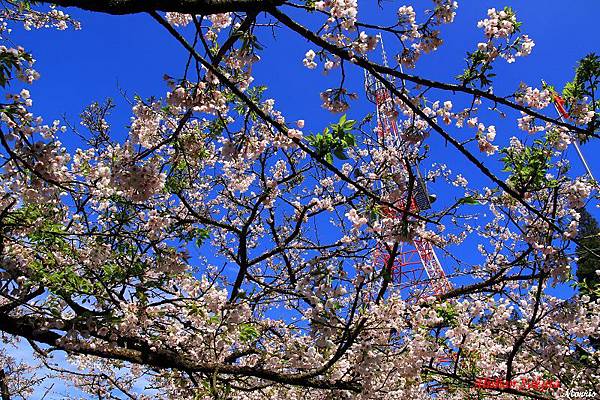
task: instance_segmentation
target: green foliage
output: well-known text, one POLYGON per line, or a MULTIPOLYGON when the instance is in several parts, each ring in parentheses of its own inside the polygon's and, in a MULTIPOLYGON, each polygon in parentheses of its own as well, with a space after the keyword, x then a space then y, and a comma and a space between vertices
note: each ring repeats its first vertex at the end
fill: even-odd
POLYGON ((473 205, 478 205, 480 204, 478 200, 475 197, 471 196, 466 196, 458 200, 459 205, 460 204, 473 205))
POLYGON ((248 342, 252 341, 258 337, 259 333, 257 329, 251 324, 247 323, 240 325, 240 339, 244 342, 248 342))
MULTIPOLYGON (((580 214, 579 229, 576 238, 579 242, 576 248, 577 262, 576 278, 578 282, 577 286, 579 290, 580 294, 589 296, 592 302, 600 298, 600 276, 596 274, 596 270, 600 270, 600 257, 596 255, 600 253, 600 227, 597 220, 584 208, 577 210, 580 214)), ((591 344, 595 349, 600 349, 600 336, 594 336, 589 338, 591 344)))
POLYGON ((476 85, 472 84, 478 81, 478 86, 481 88, 489 87, 492 83, 492 78, 496 76, 496 74, 492 72, 493 66, 488 60, 486 53, 480 50, 478 50, 472 53, 467 52, 467 58, 465 59, 467 63, 467 67, 461 75, 457 76, 457 79, 465 86, 469 85, 474 86, 476 85))
POLYGON ((255 52, 255 50, 262 50, 264 49, 263 45, 259 42, 258 38, 251 31, 247 31, 243 33, 241 49, 243 53, 247 54, 251 54, 255 52))
MULTIPOLYGON (((133 277, 142 275, 146 266, 138 257, 138 249, 134 243, 123 240, 113 243, 110 238, 101 235, 95 236, 95 241, 99 244, 112 244, 113 256, 104 264, 95 266, 95 271, 92 275, 81 265, 76 261, 71 265, 65 263, 65 259, 72 258, 77 261, 77 244, 67 234, 62 220, 49 206, 36 204, 26 204, 6 215, 5 226, 36 226, 26 236, 29 244, 35 252, 37 258, 28 265, 32 284, 36 282, 47 288, 50 292, 63 296, 81 295, 98 297, 105 293, 107 288, 123 283, 133 277)), ((125 224, 130 217, 131 212, 122 208, 113 215, 125 224)), ((194 238, 204 238, 209 233, 202 229, 198 229, 193 234, 194 238)), ((147 281, 144 286, 148 287, 161 286, 161 282, 147 281)), ((135 293, 140 298, 145 297, 144 293, 135 293)), ((83 302, 87 301, 84 297, 83 302)))
POLYGON ((35 261, 30 266, 33 280, 41 283, 52 292, 62 294, 69 296, 75 293, 91 295, 95 293, 95 284, 88 279, 79 274, 70 266, 62 266, 58 268, 58 264, 53 255, 48 254, 44 261, 35 261))
POLYGON ((450 326, 454 327, 457 326, 458 311, 456 309, 453 305, 449 303, 445 303, 436 307, 435 309, 438 315, 444 320, 443 323, 444 326, 450 326))
MULTIPOLYGON (((234 109, 236 110, 239 115, 249 115, 252 120, 256 121, 258 117, 254 112, 250 112, 246 103, 240 100, 233 94, 231 94, 231 98, 227 98, 235 103, 234 109)), ((259 105, 262 101, 263 95, 267 88, 266 86, 253 86, 246 91, 246 96, 254 103, 259 105)))
POLYGON ((167 177, 163 191, 166 193, 173 193, 177 194, 182 192, 183 190, 187 188, 186 179, 186 175, 185 173, 188 167, 187 161, 183 157, 173 164, 169 175, 167 177))
POLYGON ((576 70, 574 79, 566 84, 563 90, 563 97, 568 101, 575 101, 582 100, 584 96, 593 96, 597 87, 600 82, 600 58, 593 53, 587 55, 579 61, 576 70))
MULTIPOLYGON (((597 113, 600 112, 600 100, 597 96, 598 90, 598 86, 600 83, 600 57, 593 53, 587 55, 578 62, 575 73, 574 79, 566 84, 563 90, 563 97, 570 106, 580 103, 587 97, 590 109, 597 113)), ((600 117, 596 114, 588 124, 586 129, 591 133, 597 131, 600 127, 600 117)), ((586 142, 592 136, 588 135, 588 136, 581 139, 586 142)))
POLYGON ((181 193, 186 187, 184 180, 179 174, 174 174, 167 177, 163 191, 166 193, 181 193))
POLYGON ((547 140, 544 141, 537 139, 532 146, 525 146, 521 149, 517 149, 510 147, 502 149, 501 152, 504 156, 501 160, 504 164, 503 171, 511 173, 508 182, 510 186, 522 195, 528 192, 536 191, 550 187, 554 187, 558 184, 556 180, 549 180, 546 175, 552 166, 550 162, 552 151, 547 140))
POLYGON ((210 238, 210 231, 206 228, 195 228, 190 231, 180 233, 180 237, 187 242, 194 242, 200 248, 206 240, 210 238))
POLYGON ((212 138, 213 137, 218 137, 222 135, 226 125, 224 119, 220 118, 214 118, 208 125, 208 130, 210 133, 212 138))
POLYGON ((37 1, 29 0, 17 0, 16 4, 19 12, 22 12, 31 10, 31 7, 39 3, 37 1))
POLYGON ((505 6, 503 10, 507 15, 507 19, 514 19, 515 21, 514 25, 515 27, 515 32, 520 32, 520 29, 522 25, 522 22, 518 21, 516 21, 516 14, 513 8, 508 6, 505 6))
POLYGON ((25 61, 30 62, 32 61, 32 57, 28 54, 20 51, 17 55, 11 52, 5 51, 0 53, 0 86, 5 87, 13 77, 13 71, 17 71, 21 70, 21 62, 25 61))
POLYGON ((60 264, 57 259, 57 255, 73 255, 74 251, 64 233, 64 224, 56 222, 49 207, 37 204, 26 204, 7 215, 7 224, 19 226, 37 226, 26 235, 30 245, 36 250, 37 258, 29 266, 31 277, 33 281, 41 283, 51 291, 55 293, 64 293, 69 295, 75 292, 91 294, 94 286, 89 279, 79 276, 71 266, 62 266, 58 268, 60 264))
POLYGON ((216 372, 212 375, 211 379, 203 380, 200 387, 197 391, 194 396, 194 400, 204 400, 208 398, 217 400, 224 399, 231 399, 230 394, 232 391, 232 387, 229 382, 221 383, 217 378, 217 374, 216 372))
POLYGON ((69 252, 68 243, 64 237, 64 225, 55 221, 52 215, 52 211, 47 207, 39 204, 26 204, 21 207, 11 212, 7 217, 6 224, 21 226, 36 226, 36 228, 27 234, 27 237, 33 245, 42 247, 47 250, 50 249, 60 250, 64 252, 69 252))
POLYGON ((316 10, 315 5, 317 1, 315 0, 305 0, 305 2, 304 2, 307 9, 311 12, 315 10, 316 10))
POLYGON ((365 209, 370 220, 373 221, 377 220, 382 214, 382 207, 378 204, 374 202, 370 202, 366 204, 366 209, 365 209))
POLYGON ((345 113, 337 123, 333 124, 325 128, 323 132, 315 135, 307 136, 308 142, 317 152, 320 157, 324 157, 329 163, 333 163, 333 155, 339 159, 344 160, 348 159, 345 150, 355 146, 357 141, 352 133, 356 120, 347 120, 345 113))
POLYGON ((21 207, 12 211, 8 214, 6 219, 6 223, 12 225, 20 225, 29 226, 34 223, 39 219, 45 217, 44 211, 41 205, 35 204, 30 204, 26 203, 21 207))

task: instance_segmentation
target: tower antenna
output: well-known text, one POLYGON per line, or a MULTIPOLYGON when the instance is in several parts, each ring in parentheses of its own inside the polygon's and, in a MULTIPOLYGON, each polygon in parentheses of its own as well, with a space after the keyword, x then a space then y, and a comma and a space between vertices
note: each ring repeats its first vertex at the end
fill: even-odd
MULTIPOLYGON (((571 118, 565 107, 565 100, 551 87, 542 79, 542 86, 550 91, 555 109, 557 112, 561 121, 564 123, 571 118)), ((576 137, 573 143, 577 153, 589 177, 592 181, 596 181, 579 145, 579 141, 576 137)))
MULTIPOLYGON (((398 249, 393 258, 389 251, 389 244, 382 240, 377 244, 374 260, 375 267, 387 269, 392 276, 397 286, 409 299, 414 300, 432 295, 437 296, 451 290, 452 286, 445 274, 431 242, 419 237, 411 237, 407 234, 407 238, 397 239, 393 247, 398 249)), ((377 79, 365 70, 365 87, 367 98, 376 105, 378 143, 381 148, 392 146, 410 151, 407 145, 403 144, 402 135, 397 122, 398 112, 390 91, 377 79)), ((414 215, 423 210, 431 208, 431 202, 424 180, 415 165, 415 171, 412 166, 401 164, 390 167, 390 173, 405 171, 414 181, 413 188, 409 194, 406 190, 395 203, 394 209, 386 208, 381 213, 386 217, 395 220, 400 224, 410 223, 410 215, 414 215)), ((381 34, 376 35, 381 41, 383 65, 387 67, 387 58, 381 34)), ((386 188, 382 186, 382 195, 386 196, 386 188)))
POLYGON ((385 67, 389 67, 387 59, 387 55, 385 49, 382 35, 380 34, 382 33, 378 33, 377 36, 381 44, 382 52, 382 58, 383 64, 385 67))

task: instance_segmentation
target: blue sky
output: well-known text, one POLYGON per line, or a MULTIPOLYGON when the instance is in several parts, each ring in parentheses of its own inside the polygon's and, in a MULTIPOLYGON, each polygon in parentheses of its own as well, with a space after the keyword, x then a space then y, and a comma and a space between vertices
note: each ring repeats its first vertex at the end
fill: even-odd
MULTIPOLYGON (((84 107, 94 101, 112 97, 119 105, 111 119, 113 133, 124 135, 131 113, 120 92, 124 91, 131 99, 135 93, 143 97, 164 96, 166 89, 162 74, 181 76, 186 58, 185 52, 166 31, 146 15, 110 16, 68 9, 82 24, 83 30, 61 32, 53 30, 25 31, 16 28, 12 39, 33 53, 37 60, 36 67, 43 77, 31 87, 35 111, 49 122, 64 115, 77 124, 77 117, 84 107)), ((515 1, 511 3, 523 25, 522 30, 536 41, 533 54, 510 65, 501 60, 495 69, 498 77, 494 87, 497 94, 512 94, 521 80, 535 86, 541 78, 559 87, 571 78, 576 61, 589 52, 600 52, 595 26, 600 7, 600 1, 572 1, 567 7, 565 1, 551 0, 542 2, 515 1)), ((339 117, 320 108, 319 90, 338 84, 336 73, 329 76, 303 68, 301 61, 305 51, 313 47, 288 30, 280 29, 273 38, 268 28, 258 34, 266 49, 261 55, 262 60, 255 68, 255 83, 269 85, 267 95, 274 98, 288 120, 306 119, 308 131, 318 131, 339 117)), ((455 23, 443 28, 444 45, 436 52, 421 59, 413 73, 440 80, 451 80, 462 71, 466 51, 473 50, 482 37, 481 30, 476 27, 477 21, 484 18, 489 7, 501 8, 508 3, 487 1, 460 2, 455 23)), ((369 22, 391 21, 395 14, 389 11, 403 3, 385 2, 385 12, 379 9, 373 1, 360 1, 359 6, 361 18, 369 22)), ((464 160, 452 149, 447 148, 434 134, 429 142, 436 161, 446 163, 455 170, 465 167, 464 160)), ((348 117, 359 117, 372 110, 372 105, 361 96, 352 106, 348 117)), ((355 69, 348 72, 350 89, 362 95, 362 72, 355 69)), ((583 147, 593 170, 600 170, 600 160, 591 156, 597 151, 597 144, 591 143, 583 147)), ((505 129, 499 129, 497 140, 501 143, 517 133, 512 122, 507 118, 505 129)), ((394 52, 394 45, 389 39, 386 45, 390 54, 394 52)), ((503 122, 496 119, 495 124, 502 128, 503 122)), ((573 162, 576 172, 580 166, 579 162, 573 162)), ((447 99, 460 102, 448 94, 447 99)))
MULTIPOLYGON (((35 113, 50 121, 65 116, 78 127, 77 117, 86 105, 110 97, 114 99, 118 106, 110 119, 113 134, 124 138, 131 114, 130 107, 122 96, 122 91, 130 99, 136 94, 142 97, 164 96, 166 89, 162 75, 181 76, 187 58, 184 49, 147 15, 111 16, 68 9, 82 24, 82 30, 49 30, 27 31, 17 28, 12 35, 14 42, 22 45, 37 58, 36 68, 42 77, 31 88, 35 113)), ((531 56, 519 59, 510 65, 500 59, 494 70, 498 74, 494 88, 496 94, 512 94, 521 81, 533 86, 538 85, 541 78, 559 88, 572 77, 575 63, 588 52, 600 52, 595 26, 600 10, 600 1, 575 1, 566 6, 564 1, 552 0, 543 2, 519 1, 510 3, 523 25, 521 30, 534 39, 536 45, 531 56)), ((267 96, 274 98, 288 120, 305 119, 307 133, 319 131, 339 117, 320 108, 319 91, 338 84, 337 73, 326 76, 317 70, 308 70, 301 63, 307 49, 319 50, 288 30, 279 28, 273 36, 269 27, 256 32, 265 48, 261 54, 262 60, 255 67, 255 84, 268 86, 267 96)), ((438 51, 421 59, 414 70, 408 72, 439 80, 451 81, 463 70, 465 53, 474 49, 484 36, 476 25, 490 7, 502 8, 508 3, 491 1, 460 2, 455 23, 442 28, 444 44, 438 51)), ((421 168, 426 171, 432 162, 445 163, 456 172, 460 172, 474 183, 488 184, 479 172, 474 170, 458 152, 448 146, 433 132, 428 141, 432 156, 421 168)), ((384 2, 384 10, 377 8, 376 2, 360 1, 359 6, 361 19, 366 22, 385 24, 393 22, 395 9, 402 3, 384 2)), ((373 105, 362 96, 363 75, 357 68, 347 70, 349 89, 362 95, 352 105, 348 118, 358 119, 373 110, 373 105)), ((513 118, 495 118, 484 121, 498 126, 497 145, 505 144, 512 135, 520 136, 513 118)), ((592 142, 582 148, 593 171, 600 176, 600 158, 594 156, 600 149, 598 143, 592 142)), ((438 207, 451 203, 462 194, 435 187, 439 200, 438 207)), ((582 167, 572 148, 567 155, 572 161, 573 173, 582 173, 582 167)), ((71 146, 79 145, 74 135, 65 134, 63 142, 71 146)), ((460 106, 461 99, 448 94, 435 99, 450 100, 460 106)), ((450 129, 451 133, 464 139, 473 134, 450 129)), ((497 168, 499 164, 496 158, 485 158, 490 166, 497 168)), ((390 54, 394 54, 394 43, 388 39, 386 46, 390 54)), ((302 15, 300 22, 310 25, 311 20, 302 15)), ((287 10, 293 15, 300 15, 297 10, 287 10)), ((460 257, 466 250, 456 249, 460 257)))
MULTIPOLYGON (((82 30, 61 32, 53 30, 25 31, 17 27, 11 36, 14 42, 25 47, 37 60, 36 67, 42 77, 30 89, 34 102, 34 112, 49 122, 64 116, 78 124, 77 117, 86 105, 112 97, 118 106, 110 120, 113 134, 125 135, 132 111, 119 92, 124 91, 130 99, 135 95, 164 97, 166 90, 162 75, 181 76, 187 58, 185 52, 168 33, 147 15, 115 16, 88 13, 69 8, 69 13, 82 22, 82 30)), ((466 51, 473 50, 483 36, 475 23, 485 17, 487 8, 512 5, 523 24, 522 28, 536 43, 533 54, 510 65, 500 60, 496 68, 498 77, 494 86, 496 94, 512 94, 521 81, 536 86, 541 78, 560 88, 572 77, 576 61, 590 52, 600 53, 597 31, 597 17, 600 13, 600 2, 589 0, 569 1, 560 0, 499 2, 470 0, 460 2, 455 23, 443 28, 444 45, 434 54, 423 57, 412 73, 439 80, 451 80, 462 71, 466 51)), ((337 75, 325 76, 317 71, 309 71, 301 64, 305 53, 309 48, 318 49, 284 29, 277 31, 275 37, 266 29, 258 34, 265 47, 261 61, 255 68, 255 84, 268 84, 268 96, 274 98, 288 120, 306 119, 306 131, 316 132, 339 118, 320 108, 319 91, 337 84, 337 75)), ((428 142, 432 149, 433 161, 445 164, 476 182, 486 182, 454 149, 448 147, 433 133, 428 142)), ((377 9, 375 1, 359 1, 359 14, 365 22, 389 21, 395 14, 377 9)), ((592 142, 582 148, 595 175, 600 177, 600 144, 592 142)), ((501 145, 514 135, 519 135, 513 119, 493 122, 499 127, 497 140, 501 145)), ((362 96, 353 105, 348 117, 358 118, 373 110, 371 104, 362 96)), ((348 73, 350 88, 362 94, 362 71, 355 70, 348 73)), ((582 172, 581 165, 572 149, 568 154, 576 174, 582 172)), ((401 6, 402 2, 384 2, 387 11, 401 6)), ((452 202, 443 192, 438 194, 443 205, 452 202)), ((62 141, 75 146, 76 141, 67 137, 62 141)), ((393 53, 394 43, 386 42, 389 52, 393 53)), ((444 99, 458 101, 450 95, 444 99)))
MULTIPOLYGON (((131 115, 130 108, 121 93, 132 99, 134 95, 162 97, 167 92, 162 75, 181 76, 187 59, 184 49, 148 15, 111 16, 67 9, 82 25, 82 30, 49 30, 27 31, 15 29, 12 39, 34 54, 41 77, 31 88, 35 112, 48 122, 65 116, 77 127, 77 117, 86 105, 110 97, 116 101, 117 107, 109 120, 114 135, 124 138, 131 115)), ((543 2, 521 1, 512 2, 478 1, 460 2, 455 23, 442 27, 443 46, 433 54, 422 57, 415 69, 407 72, 438 80, 453 81, 465 66, 464 58, 467 51, 472 51, 483 38, 482 31, 475 26, 491 6, 500 9, 508 4, 515 9, 518 19, 523 22, 522 30, 537 43, 531 56, 518 59, 513 65, 500 60, 495 67, 497 76, 494 88, 496 94, 505 95, 513 93, 521 81, 536 87, 542 78, 559 88, 572 77, 577 60, 591 52, 600 53, 595 26, 600 9, 600 1, 575 1, 566 6, 564 1, 552 0, 543 2)), ((337 74, 324 75, 318 70, 308 70, 301 63, 307 49, 319 50, 287 29, 277 29, 274 37, 269 27, 255 32, 266 49, 261 54, 262 60, 254 68, 255 84, 269 86, 266 96, 274 98, 288 120, 305 119, 307 133, 319 131, 339 118, 320 107, 319 91, 338 85, 337 74)), ((455 173, 459 172, 478 185, 490 184, 481 174, 469 165, 463 157, 434 133, 427 142, 431 148, 431 158, 421 166, 425 172, 433 162, 447 164, 455 173)), ((397 8, 404 3, 385 1, 383 11, 372 1, 359 1, 359 14, 362 21, 381 24, 392 23, 397 8)), ((363 96, 363 72, 351 67, 347 71, 348 88, 360 94, 348 113, 350 118, 359 119, 374 108, 363 96)), ((514 118, 483 120, 498 127, 496 144, 505 145, 511 136, 523 136, 517 130, 514 118)), ((439 197, 438 207, 453 203, 462 193, 436 185, 432 189, 439 197)), ((594 156, 600 148, 597 143, 592 142, 582 147, 592 169, 600 176, 600 158, 594 156)), ((475 237, 466 247, 452 250, 460 257, 473 253, 477 244, 475 237)), ((573 173, 582 174, 582 167, 572 148, 566 156, 572 160, 573 173)), ((286 12, 300 17, 300 22, 310 26, 313 21, 296 10, 287 8, 286 12)), ((459 106, 466 100, 448 93, 437 100, 451 100, 459 106)), ((74 135, 66 134, 62 141, 71 147, 79 144, 74 135)), ((450 133, 464 139, 474 134, 450 128, 450 133)), ((498 170, 498 157, 487 158, 482 156, 489 165, 498 170)), ((388 38, 386 45, 389 54, 394 54, 395 44, 388 38)))
MULTIPOLYGON (((80 31, 69 30, 61 32, 53 30, 24 31, 16 28, 12 36, 13 40, 33 53, 37 60, 36 66, 43 76, 32 88, 36 111, 48 118, 58 117, 65 113, 75 117, 87 103, 107 97, 119 98, 119 87, 131 95, 135 93, 145 96, 164 94, 163 74, 179 75, 182 71, 185 54, 182 48, 159 26, 148 15, 112 16, 83 12, 73 9, 67 10, 83 23, 80 31)), ((500 78, 495 86, 497 93, 511 93, 521 80, 533 84, 537 83, 541 77, 559 86, 571 77, 573 67, 579 58, 591 51, 600 52, 597 36, 595 16, 600 12, 600 3, 592 0, 569 2, 551 0, 540 2, 512 1, 512 5, 523 24, 523 28, 536 42, 533 55, 510 65, 500 62, 497 71, 500 78)), ((266 45, 262 61, 255 69, 257 83, 268 83, 270 93, 290 118, 305 117, 310 127, 319 128, 332 120, 331 114, 321 110, 318 95, 319 84, 335 80, 307 70, 300 64, 304 53, 310 46, 293 34, 281 28, 273 39, 269 30, 263 30, 261 41, 266 45)), ((436 79, 451 79, 462 71, 465 52, 473 49, 482 36, 476 25, 490 7, 501 8, 508 3, 485 1, 460 2, 455 23, 443 28, 444 46, 433 55, 423 58, 412 72, 436 79)), ((361 18, 370 22, 389 21, 393 14, 380 11, 372 1, 360 1, 359 6, 361 18)), ((117 111, 115 122, 127 123, 130 113, 125 106, 117 111)), ((362 74, 355 72, 353 82, 356 91, 361 92, 362 74)), ((356 102, 355 112, 361 113, 369 105, 362 98, 356 102)), ((388 47, 393 51, 393 44, 388 42, 388 47)))

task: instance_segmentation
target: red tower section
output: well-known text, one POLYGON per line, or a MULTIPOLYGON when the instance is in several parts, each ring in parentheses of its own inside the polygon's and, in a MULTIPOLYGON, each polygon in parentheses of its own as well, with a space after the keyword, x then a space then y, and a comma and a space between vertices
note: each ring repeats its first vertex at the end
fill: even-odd
MULTIPOLYGON (((419 237, 405 241, 400 241, 392 244, 380 242, 377 246, 374 260, 376 268, 390 268, 390 262, 394 282, 407 298, 416 300, 433 295, 438 296, 448 291, 453 287, 447 278, 431 243, 419 237)), ((398 112, 391 92, 378 80, 366 72, 365 77, 365 87, 367 98, 376 105, 377 130, 380 146, 400 146, 407 148, 402 139, 402 133, 397 125, 398 112)), ((417 214, 422 210, 431 209, 431 202, 424 182, 415 165, 414 172, 416 178, 410 201, 407 201, 408 192, 395 204, 396 208, 402 210, 407 208, 410 203, 410 214, 417 214)), ((410 216, 405 216, 403 212, 389 210, 384 213, 386 217, 401 220, 410 220, 410 216)), ((384 64, 387 64, 384 50, 383 55, 384 64)))

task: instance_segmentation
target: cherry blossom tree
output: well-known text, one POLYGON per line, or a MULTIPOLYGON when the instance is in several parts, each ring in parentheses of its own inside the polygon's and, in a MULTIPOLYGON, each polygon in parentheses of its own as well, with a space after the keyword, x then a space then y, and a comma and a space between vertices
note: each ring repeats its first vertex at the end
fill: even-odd
POLYGON ((0 329, 3 341, 0 393, 3 399, 26 398, 51 375, 96 398, 164 399, 486 399, 555 399, 571 390, 600 393, 600 354, 587 339, 600 330, 600 305, 598 293, 565 300, 552 294, 553 287, 576 284, 571 271, 577 254, 599 255, 577 236, 581 207, 597 205, 597 184, 590 176, 575 174, 563 154, 574 143, 598 140, 598 57, 585 57, 563 95, 569 119, 560 120, 553 108, 559 88, 519 86, 511 93, 495 93, 493 66, 528 56, 535 46, 512 8, 491 9, 476 24, 481 30, 480 43, 468 52, 466 68, 456 81, 444 82, 411 73, 421 58, 441 47, 444 25, 452 24, 459 4, 451 0, 431 0, 426 11, 415 5, 381 4, 398 18, 391 27, 362 19, 357 0, 298 1, 266 0, 59 0, 49 1, 2 0, 0 83, 7 95, 0 114, 1 173, 0 216, 0 329), (25 28, 85 29, 67 13, 70 7, 106 14, 144 13, 190 57, 182 76, 165 76, 165 91, 150 99, 132 98, 130 127, 115 127, 106 122, 114 104, 101 101, 86 107, 80 118, 82 147, 64 145, 73 131, 59 120, 50 124, 31 111, 33 101, 27 88, 39 77, 33 55, 10 40, 10 27, 21 23, 25 28), (331 125, 312 135, 303 130, 307 120, 290 121, 254 75, 252 66, 273 55, 260 47, 260 36, 292 31, 308 43, 291 61, 339 77, 339 86, 310 88, 332 114, 331 125), (402 243, 419 236, 453 261, 444 266, 454 288, 439 295, 421 297, 396 289, 393 267, 402 243), (401 143, 387 145, 368 119, 352 120, 343 115, 359 97, 347 87, 346 71, 362 69, 390 92, 399 117, 401 143), (430 166, 424 181, 444 185, 457 201, 419 213, 409 208, 417 162, 430 166), (429 137, 440 136, 485 183, 474 183, 429 159, 429 137), (558 388, 527 384, 482 389, 474 384, 483 376, 524 383, 558 381, 558 388), (481 263, 455 257, 453 251, 475 241, 481 263), (380 38, 397 51, 389 65, 377 61, 380 38), (11 353, 29 347, 37 358, 28 365, 18 364, 11 353), (489 109, 511 120, 514 130, 502 133, 489 109), (389 254, 384 265, 374 262, 377 243, 389 254), (120 141, 113 132, 125 129, 128 135, 120 141), (513 136, 505 147, 496 135, 513 136), (391 219, 389 210, 404 216, 391 219), (326 236, 316 227, 328 226, 326 236))

